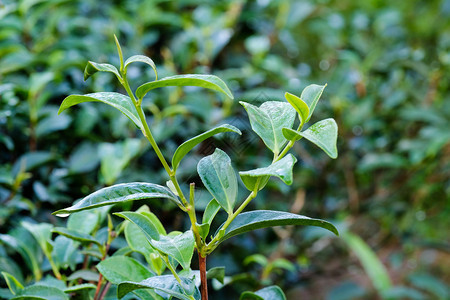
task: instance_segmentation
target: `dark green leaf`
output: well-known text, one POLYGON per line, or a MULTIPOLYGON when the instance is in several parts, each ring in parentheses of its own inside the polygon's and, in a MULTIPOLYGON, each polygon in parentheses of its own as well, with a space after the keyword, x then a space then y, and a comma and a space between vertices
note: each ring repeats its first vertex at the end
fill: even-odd
POLYGON ((190 139, 179 146, 176 150, 173 156, 172 161, 172 167, 175 172, 179 165, 179 164, 183 158, 190 150, 203 141, 210 137, 219 133, 226 132, 233 132, 237 133, 241 136, 241 131, 237 128, 231 125, 226 124, 219 126, 203 133, 190 139))
POLYGON ((300 98, 308 105, 309 109, 309 113, 305 123, 309 121, 321 96, 325 87, 326 87, 326 84, 322 86, 314 84, 308 86, 303 90, 300 98))
POLYGON ((173 275, 164 275, 162 276, 157 276, 151 277, 140 282, 133 282, 129 281, 123 282, 118 285, 118 289, 117 294, 119 299, 123 298, 127 294, 135 290, 140 289, 148 288, 157 290, 182 300, 192 300, 187 294, 191 294, 192 291, 194 299, 200 300, 200 294, 193 281, 190 279, 184 277, 180 277, 183 284, 184 288, 179 284, 173 275), (188 291, 184 290, 188 289, 188 291))
POLYGON ((57 233, 73 240, 76 241, 86 244, 94 243, 100 246, 102 245, 99 241, 95 240, 95 238, 88 234, 74 230, 69 229, 62 227, 57 227, 52 230, 52 232, 57 233))
POLYGON ((290 93, 286 92, 285 95, 286 100, 294 107, 298 114, 301 122, 301 124, 303 124, 307 121, 309 114, 309 108, 307 104, 302 100, 298 97, 290 93))
POLYGON ((323 220, 310 218, 305 216, 280 211, 258 210, 247 212, 238 215, 226 230, 224 235, 222 241, 239 234, 258 229, 277 226, 292 225, 296 225, 315 226, 324 228, 338 235, 337 229, 330 223, 323 220))
POLYGON ((237 195, 237 179, 234 171, 231 165, 231 161, 227 154, 221 150, 217 148, 213 154, 203 158, 199 162, 197 167, 198 173, 204 185, 222 207, 230 214, 232 213, 237 195))
POLYGON ((273 101, 266 101, 259 108, 248 103, 240 102, 247 111, 252 129, 259 135, 267 147, 277 155, 278 155, 287 141, 281 132, 283 127, 291 128, 293 126, 296 114, 296 111, 289 103, 273 101))
POLYGON ((102 102, 111 106, 119 110, 131 120, 138 128, 142 129, 143 127, 138 114, 134 105, 132 101, 129 97, 119 93, 109 92, 100 92, 98 93, 94 93, 83 95, 72 95, 65 98, 62 103, 59 109, 58 114, 70 107, 84 102, 102 102))
POLYGON ((319 147, 333 159, 337 158, 338 154, 336 145, 337 141, 337 134, 338 128, 336 123, 334 119, 330 118, 319 121, 314 124, 304 131, 303 132, 297 131, 287 128, 283 128, 283 133, 285 137, 294 140, 304 137, 319 147))
MULTIPOLYGON (((285 184, 291 185, 293 180, 292 169, 297 160, 292 154, 288 154, 288 155, 276 162, 267 167, 252 170, 243 172, 239 172, 240 177, 247 188, 251 191, 255 190, 259 178, 263 179, 267 176, 275 176, 281 179, 285 184)), ((260 190, 264 186, 260 184, 258 186, 260 190)))
POLYGON ((165 198, 179 204, 179 201, 175 195, 167 188, 156 184, 136 182, 134 183, 126 183, 104 188, 93 193, 69 208, 59 210, 53 213, 56 215, 64 215, 79 211, 107 205, 111 205, 136 200, 142 200, 156 198, 165 198))
POLYGON ((87 80, 89 77, 98 72, 109 72, 115 74, 118 79, 121 80, 121 77, 116 67, 110 64, 104 63, 102 64, 89 61, 86 66, 85 70, 84 71, 84 80, 87 80))
POLYGON ((68 296, 64 292, 57 288, 43 285, 35 284, 36 285, 29 286, 20 291, 12 300, 28 300, 33 299, 54 300, 69 300, 68 296))
POLYGON ((264 288, 253 293, 254 292, 248 292, 248 291, 241 294, 240 300, 286 300, 286 297, 280 287, 276 286, 271 286, 264 288))
POLYGON ((89 270, 78 270, 71 274, 67 279, 68 281, 72 281, 78 279, 82 279, 86 281, 98 281, 99 277, 99 274, 96 272, 89 270))
POLYGON ((194 236, 191 230, 189 230, 181 234, 173 236, 160 236, 159 240, 152 240, 151 243, 153 247, 157 249, 161 252, 169 255, 173 258, 179 262, 183 269, 188 270, 190 267, 191 261, 193 254, 195 245, 195 241, 194 236))
POLYGON ((197 86, 217 91, 222 93, 233 99, 234 98, 231 92, 225 83, 221 79, 216 76, 212 75, 190 74, 184 75, 177 75, 169 77, 164 78, 160 80, 155 81, 146 83, 137 88, 136 92, 136 96, 141 99, 151 90, 156 88, 170 86, 197 86))
POLYGON ((152 273, 138 261, 130 257, 124 256, 112 256, 100 262, 97 266, 98 271, 109 281, 114 284, 118 284, 124 281, 140 281, 148 278, 152 276, 152 273))
POLYGON ((207 279, 215 279, 219 281, 219 282, 223 284, 224 283, 225 273, 225 267, 216 267, 209 269, 207 272, 207 279))
POLYGON ((124 69, 125 73, 126 73, 128 65, 134 62, 140 62, 145 63, 151 66, 155 73, 156 81, 157 79, 157 72, 155 62, 154 64, 153 60, 146 56, 142 55, 135 55, 130 57, 125 61, 124 65, 124 69))

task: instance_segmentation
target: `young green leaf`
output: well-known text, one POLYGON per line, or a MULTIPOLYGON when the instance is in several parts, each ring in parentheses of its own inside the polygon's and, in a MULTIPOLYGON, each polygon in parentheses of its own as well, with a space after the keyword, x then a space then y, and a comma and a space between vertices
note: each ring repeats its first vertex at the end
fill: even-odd
POLYGON ((124 66, 123 53, 118 39, 116 35, 114 33, 114 38, 115 42, 119 57, 120 63, 120 71, 122 72, 124 68, 124 66))
POLYGON ((35 300, 39 299, 46 300, 69 300, 69 297, 61 290, 55 287, 41 285, 38 283, 31 286, 26 287, 22 290, 12 299, 17 300, 22 300, 31 299, 35 300))
POLYGON ((221 267, 214 267, 208 270, 207 273, 207 279, 215 279, 219 281, 219 282, 223 284, 224 283, 225 273, 225 267, 219 266, 221 267))
POLYGON ((83 290, 95 289, 96 287, 96 285, 87 283, 83 284, 80 284, 69 287, 64 290, 65 293, 74 293, 79 292, 83 290))
POLYGON ((252 129, 259 135, 267 147, 277 155, 281 150, 287 141, 282 132, 283 127, 291 128, 293 126, 296 114, 296 111, 289 103, 273 101, 268 101, 262 104, 259 108, 253 105, 241 101, 241 103, 247 111, 252 129))
MULTIPOLYGON (((275 176, 279 178, 288 185, 291 185, 293 180, 292 171, 293 167, 297 160, 292 154, 289 154, 280 160, 274 163, 267 167, 241 172, 239 174, 244 184, 250 191, 254 191, 259 178, 263 179, 267 176, 275 176)), ((262 189, 264 186, 259 183, 259 189, 262 189)))
POLYGON ((210 226, 215 216, 218 212, 220 210, 220 206, 218 202, 214 199, 212 199, 208 204, 203 214, 202 223, 208 223, 210 226))
POLYGON ((141 99, 151 90, 156 88, 170 86, 196 86, 205 88, 213 90, 220 92, 224 94, 234 100, 234 98, 231 92, 225 83, 221 79, 216 76, 212 75, 192 74, 187 74, 185 75, 177 75, 163 78, 159 80, 146 83, 137 88, 136 92, 136 96, 141 99))
POLYGON ((15 295, 21 291, 24 288, 22 284, 12 275, 6 272, 1 272, 2 275, 9 289, 13 295, 15 295))
POLYGON ((283 133, 285 137, 291 140, 296 140, 302 137, 307 139, 316 145, 324 151, 328 155, 333 159, 337 158, 338 154, 336 145, 337 141, 337 136, 338 128, 336 123, 334 119, 330 118, 319 121, 314 124, 304 131, 297 131, 287 128, 283 128, 283 133))
POLYGON ((145 63, 152 67, 153 71, 154 69, 156 79, 154 80, 157 80, 157 72, 155 62, 154 64, 153 60, 146 56, 142 55, 135 55, 130 57, 125 61, 124 66, 124 73, 128 72, 127 71, 128 65, 134 62, 140 62, 145 63))
MULTIPOLYGON (((247 212, 238 215, 226 230, 224 235, 222 241, 239 234, 258 229, 277 226, 292 225, 301 225, 321 227, 330 231, 337 235, 338 235, 337 229, 330 223, 326 221, 318 219, 314 219, 304 216, 280 211, 258 210, 247 212)), ((220 229, 219 227, 216 233, 217 234, 220 229)))
POLYGON ((308 86, 303 90, 300 98, 308 105, 309 109, 309 113, 305 123, 309 121, 321 96, 326 86, 326 84, 322 86, 314 84, 308 86))
POLYGON ((210 230, 210 224, 206 223, 201 223, 203 224, 197 224, 198 229, 200 236, 201 237, 203 241, 205 241, 210 230))
POLYGON ((177 204, 180 204, 177 198, 168 188, 151 183, 133 182, 135 183, 129 183, 119 184, 101 189, 84 198, 71 207, 59 210, 52 214, 61 216, 75 212, 102 206, 116 204, 136 200, 143 200, 155 198, 166 198, 177 204))
POLYGON ((308 106, 303 100, 296 96, 290 93, 286 92, 285 95, 286 100, 292 105, 298 113, 301 124, 302 125, 305 123, 308 118, 309 114, 309 108, 308 106))
POLYGON ((199 162, 197 167, 198 173, 204 185, 222 207, 230 214, 232 213, 237 195, 237 179, 234 171, 231 165, 231 161, 227 154, 221 150, 217 148, 213 154, 203 158, 199 162))
POLYGON ((102 246, 102 244, 93 237, 91 235, 81 232, 74 230, 68 229, 64 227, 57 227, 52 230, 53 233, 57 233, 73 240, 81 243, 86 244, 94 243, 100 246, 102 246))
POLYGON ((179 164, 186 154, 191 150, 197 145, 208 138, 219 133, 226 132, 233 132, 237 133, 241 136, 241 131, 237 128, 229 124, 225 124, 214 128, 194 137, 186 141, 177 148, 173 156, 172 161, 172 167, 175 172, 179 165, 179 164))
POLYGON ((92 101, 102 102, 114 107, 120 111, 130 119, 136 126, 142 130, 143 126, 139 118, 139 116, 134 105, 132 101, 129 97, 119 93, 109 92, 101 92, 97 93, 93 93, 84 95, 71 95, 65 98, 62 103, 59 109, 58 114, 70 107, 84 102, 94 102, 92 101))
POLYGON ((134 212, 122 212, 118 213, 114 213, 114 214, 127 220, 139 227, 145 235, 145 236, 151 245, 152 240, 158 240, 160 239, 160 235, 157 228, 152 222, 149 218, 140 213, 134 212))
POLYGON ((180 277, 183 287, 180 285, 173 275, 163 275, 161 276, 157 276, 151 277, 140 282, 135 282, 129 281, 121 282, 118 286, 117 295, 119 299, 123 298, 128 293, 138 289, 143 289, 147 288, 156 290, 177 298, 183 300, 193 300, 189 295, 193 296, 195 300, 200 300, 200 293, 196 287, 193 280, 184 277, 180 277))
POLYGON ((116 67, 110 64, 104 63, 101 64, 90 61, 88 61, 84 71, 84 80, 86 81, 89 77, 98 72, 109 72, 114 74, 120 80, 118 81, 122 80, 121 76, 118 71, 116 67))
POLYGON ((111 256, 100 262, 97 266, 98 271, 109 281, 114 284, 118 284, 121 282, 130 280, 135 281, 139 281, 143 280, 152 276, 152 273, 144 266, 139 262, 131 257, 123 256, 111 256))
POLYGON ((280 287, 273 285, 275 286, 270 286, 259 290, 255 292, 251 292, 247 291, 241 294, 240 299, 241 300, 286 300, 286 297, 280 287))
POLYGON ((179 262, 183 269, 187 270, 189 269, 194 250, 195 242, 194 236, 191 230, 175 236, 160 236, 160 240, 152 240, 151 242, 152 246, 161 252, 169 255, 173 258, 179 262))

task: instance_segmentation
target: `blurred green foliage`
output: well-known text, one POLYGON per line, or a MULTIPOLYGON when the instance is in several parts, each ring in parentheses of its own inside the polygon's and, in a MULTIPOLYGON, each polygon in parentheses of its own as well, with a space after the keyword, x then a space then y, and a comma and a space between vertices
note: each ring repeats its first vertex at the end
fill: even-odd
MULTIPOLYGON (((88 59, 118 64, 112 34, 118 35, 127 56, 144 53, 156 62, 161 77, 186 73, 210 73, 218 75, 229 85, 237 99, 256 104, 269 100, 282 100, 285 90, 297 95, 310 83, 329 84, 316 110, 317 118, 333 116, 339 124, 339 161, 329 161, 321 151, 307 145, 294 148, 303 158, 294 170, 297 178, 290 190, 273 180, 253 206, 257 208, 288 210, 335 220, 342 228, 360 236, 355 243, 326 236, 314 229, 259 231, 243 238, 235 237, 207 264, 211 266, 227 264, 225 283, 236 282, 232 289, 226 288, 216 295, 236 297, 246 288, 257 290, 261 282, 280 285, 288 292, 288 298, 364 299, 376 297, 376 293, 390 299, 447 299, 449 294, 448 237, 450 206, 450 79, 450 1, 323 0, 319 1, 186 1, 2 0, 0 7, 0 271, 10 273, 24 285, 37 281, 51 270, 47 254, 22 224, 36 223, 62 225, 62 221, 52 217, 50 213, 103 186, 126 181, 165 182, 159 164, 127 119, 109 107, 86 103, 68 114, 57 115, 58 106, 66 95, 118 89, 112 74, 99 74, 83 83, 83 70, 88 59), (358 259, 366 269, 383 262, 391 287, 381 291, 365 272, 358 259), (246 257, 257 264, 240 264, 246 257), (104 163, 111 159, 118 161, 113 167, 104 163), (258 254, 267 259, 262 263, 257 260, 258 254)), ((200 89, 166 88, 144 99, 145 110, 149 112, 152 128, 165 153, 172 153, 178 144, 223 120, 244 130, 244 138, 208 141, 183 163, 187 174, 192 174, 199 159, 217 146, 226 147, 241 170, 262 166, 271 159, 258 138, 252 135, 243 108, 237 103, 200 89), (241 156, 244 149, 253 153, 253 157, 241 156)), ((179 229, 185 221, 172 215, 173 206, 152 203, 152 208, 169 228, 179 229)), ((53 246, 54 263, 68 277, 83 261, 74 256, 65 261, 53 246)), ((134 64, 128 71, 129 81, 144 82, 154 78, 153 70, 134 64)), ((2 289, 1 297, 9 298, 7 290, 2 289)), ((98 222, 106 227, 104 214, 98 222)))

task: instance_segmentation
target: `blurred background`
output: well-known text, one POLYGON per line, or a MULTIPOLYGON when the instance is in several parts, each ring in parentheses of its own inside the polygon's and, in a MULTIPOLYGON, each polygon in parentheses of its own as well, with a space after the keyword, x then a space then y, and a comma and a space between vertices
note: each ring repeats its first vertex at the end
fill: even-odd
MULTIPOLYGON (((225 265, 228 285, 211 293, 213 299, 237 299, 240 292, 273 284, 281 286, 290 299, 448 299, 450 278, 450 41, 450 1, 321 0, 317 1, 225 1, 187 0, 174 2, 142 0, 115 1, 111 0, 1 0, 0 8, 0 235, 17 231, 24 219, 64 226, 65 221, 50 214, 101 187, 123 182, 142 181, 164 184, 166 178, 157 158, 133 125, 118 111, 105 105, 86 103, 57 116, 58 106, 67 95, 103 91, 122 91, 112 74, 100 73, 83 82, 83 70, 88 60, 119 65, 113 35, 117 34, 126 57, 136 54, 146 54, 157 63, 159 77, 190 73, 215 74, 225 81, 235 96, 235 100, 197 88, 166 88, 156 90, 144 99, 144 107, 156 137, 167 158, 185 140, 221 123, 233 124, 245 132, 240 138, 224 135, 203 144, 182 163, 180 180, 200 182, 196 174, 196 164, 201 157, 220 147, 230 155, 236 169, 245 170, 269 164, 271 159, 261 140, 252 132, 240 100, 256 104, 271 100, 284 101, 285 91, 298 95, 308 84, 328 84, 311 121, 334 117, 339 125, 338 159, 332 160, 312 144, 298 142, 292 151, 300 160, 294 167, 295 183, 289 187, 274 178, 248 209, 277 209, 329 220, 339 227, 342 236, 336 237, 319 228, 278 228, 258 231, 231 239, 209 258, 208 267, 225 265)), ((0 239, 0 270, 13 274, 27 285, 34 280, 21 258, 4 239, 0 239)), ((177 209, 170 205, 152 202, 150 207, 168 227, 174 230, 185 228, 188 223, 177 209)), ((128 74, 133 87, 154 79, 153 69, 137 64, 129 67, 128 74)), ((200 207, 209 198, 198 188, 200 207)), ((73 264, 62 271, 68 275, 75 270, 73 264)), ((0 287, 7 287, 2 277, 0 287)))

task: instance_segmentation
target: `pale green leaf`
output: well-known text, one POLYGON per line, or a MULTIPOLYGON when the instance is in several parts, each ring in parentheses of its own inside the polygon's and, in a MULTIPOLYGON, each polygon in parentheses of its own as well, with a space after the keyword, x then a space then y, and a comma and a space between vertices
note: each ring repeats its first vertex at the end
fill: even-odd
POLYGON ((136 200, 143 200, 155 198, 163 198, 168 199, 179 205, 179 201, 175 195, 167 188, 156 184, 148 183, 135 182, 133 183, 129 183, 119 184, 101 189, 84 198, 71 207, 54 212, 53 214, 63 216, 75 212, 102 206, 116 204, 136 200))
POLYGON ((28 300, 33 299, 54 300, 69 300, 68 296, 61 290, 57 288, 43 285, 35 284, 36 285, 29 286, 20 291, 12 300, 28 300))
POLYGON ((309 108, 308 106, 303 100, 296 96, 290 93, 286 92, 285 95, 286 100, 294 107, 298 114, 302 125, 303 124, 304 124, 308 118, 309 114, 309 108))
POLYGON ((59 109, 58 114, 70 107, 84 102, 102 102, 111 106, 119 110, 131 120, 138 128, 143 129, 143 127, 138 114, 134 105, 132 101, 129 97, 119 93, 111 92, 99 92, 83 95, 71 95, 65 98, 62 103, 59 109))
POLYGON ((143 289, 147 288, 156 290, 167 294, 182 300, 193 300, 189 295, 191 294, 195 300, 200 300, 200 294, 193 281, 193 280, 184 277, 180 277, 183 287, 180 285, 173 275, 163 275, 161 276, 157 276, 151 277, 140 282, 134 282, 128 281, 120 283, 118 286, 117 294, 119 299, 123 298, 128 293, 138 289, 143 289))
POLYGON ((18 293, 24 288, 22 284, 12 275, 6 272, 1 272, 1 273, 3 276, 4 280, 5 280, 8 287, 12 294, 15 295, 18 293))
POLYGON ((333 159, 337 158, 338 155, 336 143, 337 143, 338 128, 336 123, 334 119, 329 118, 320 121, 314 124, 304 131, 297 131, 287 128, 283 128, 283 133, 285 137, 291 140, 295 140, 299 139, 303 137, 316 145, 324 151, 328 155, 333 159))
POLYGON ((239 234, 258 229, 277 226, 292 225, 300 225, 321 227, 330 231, 337 235, 338 235, 337 229, 330 223, 326 221, 318 219, 314 219, 304 216, 286 212, 263 210, 256 210, 253 211, 242 213, 237 216, 226 230, 224 235, 222 241, 239 234))
POLYGON ((264 185, 261 184, 267 176, 274 176, 280 178, 285 184, 291 185, 293 181, 293 176, 292 171, 293 167, 297 160, 292 154, 288 154, 283 158, 267 167, 241 172, 239 174, 243 182, 247 188, 251 191, 255 190, 257 182, 260 190, 264 185), (260 179, 260 183, 258 183, 258 179, 260 179))
POLYGON ((93 237, 91 235, 78 231, 69 229, 62 227, 57 227, 52 230, 52 232, 57 233, 75 241, 76 241, 80 242, 84 244, 88 244, 93 243, 102 246, 102 244, 93 237))
POLYGON ((204 185, 217 201, 230 215, 233 211, 237 195, 237 179, 234 171, 231 165, 231 161, 227 154, 221 150, 217 148, 213 154, 203 158, 198 162, 197 170, 204 185))
POLYGON ((65 293, 75 293, 84 290, 92 289, 96 289, 96 285, 88 283, 84 283, 86 284, 80 284, 69 287, 64 290, 65 293))
POLYGON ((202 223, 208 223, 210 226, 215 216, 218 212, 220 210, 220 206, 218 202, 214 199, 212 199, 208 204, 203 214, 202 223))
POLYGON ((234 98, 231 92, 225 83, 221 79, 216 76, 212 75, 192 74, 188 74, 184 75, 177 75, 146 83, 137 88, 136 92, 136 96, 141 99, 151 90, 156 88, 170 86, 196 86, 205 88, 217 91, 222 93, 233 99, 234 98))
POLYGON ((308 105, 309 109, 309 113, 305 123, 309 121, 321 96, 326 86, 326 84, 322 86, 314 84, 308 86, 303 90, 301 95, 300 98, 308 105))
POLYGON ((285 144, 286 144, 287 140, 282 133, 282 128, 286 127, 291 128, 295 122, 296 111, 289 103, 273 101, 266 101, 259 108, 248 103, 240 102, 247 111, 252 129, 259 135, 267 147, 276 154, 279 154, 285 144))
POLYGON ((179 262, 183 269, 188 270, 190 267, 191 261, 193 254, 195 245, 195 241, 194 236, 191 230, 175 236, 160 236, 160 240, 152 240, 151 243, 153 247, 157 249, 161 252, 169 255, 173 258, 179 262))
POLYGON ((241 131, 237 128, 231 125, 225 124, 220 126, 219 126, 203 133, 192 138, 180 145, 176 150, 173 156, 172 161, 172 167, 175 172, 179 165, 179 164, 185 155, 197 145, 208 138, 219 133, 226 132, 233 132, 237 133, 241 136, 241 131))
POLYGON ((255 292, 248 292, 248 291, 241 294, 240 299, 241 300, 286 300, 286 297, 280 287, 276 286, 270 286, 259 290, 255 292))
POLYGON ((100 262, 97 266, 98 271, 109 281, 114 284, 118 284, 124 281, 140 281, 153 276, 151 272, 144 266, 139 262, 131 257, 123 256, 111 256, 100 262))
POLYGON ((104 63, 97 63, 90 61, 89 61, 86 66, 85 70, 84 71, 84 80, 87 80, 89 77, 98 72, 109 72, 114 74, 121 81, 121 77, 116 67, 110 64, 104 63))
POLYGON ((156 79, 157 81, 157 72, 155 62, 154 64, 153 60, 146 56, 142 55, 135 55, 130 57, 125 61, 124 66, 124 71, 126 74, 128 66, 128 65, 134 62, 141 62, 149 65, 150 66, 151 66, 155 73, 156 79))

